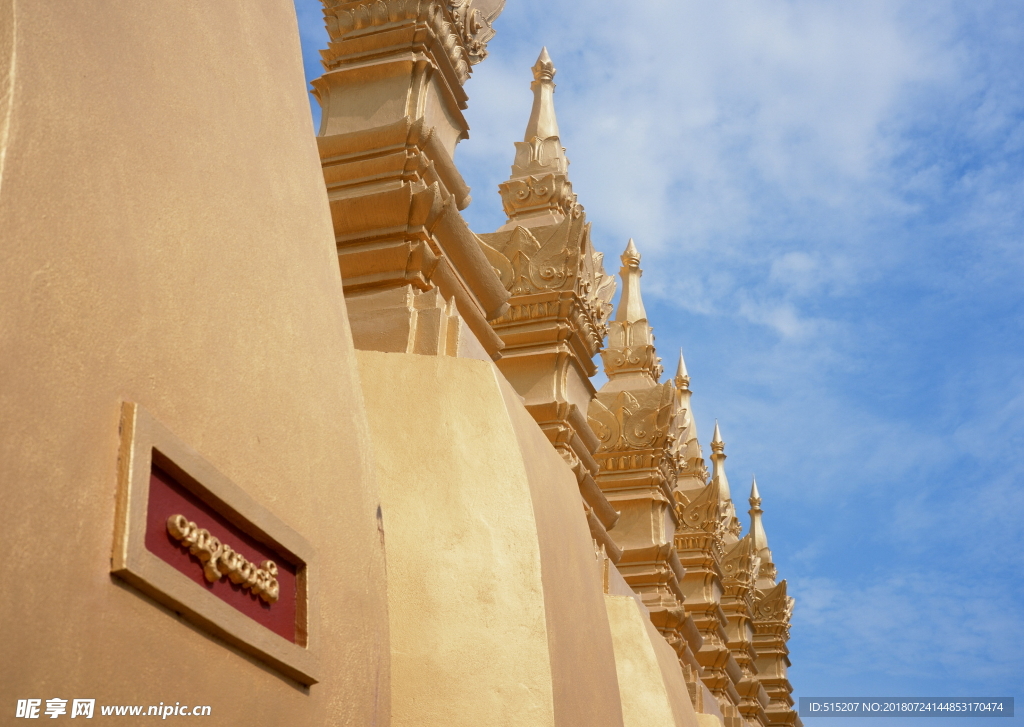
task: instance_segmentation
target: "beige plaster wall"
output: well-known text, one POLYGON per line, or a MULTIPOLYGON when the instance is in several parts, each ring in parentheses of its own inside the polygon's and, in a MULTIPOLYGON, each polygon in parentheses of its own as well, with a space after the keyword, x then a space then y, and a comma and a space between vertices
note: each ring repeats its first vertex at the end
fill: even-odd
POLYGON ((645 609, 631 596, 607 595, 605 599, 614 642, 618 677, 622 693, 622 709, 625 727, 697 727, 700 723, 690 701, 676 654, 651 623, 645 609))
POLYGON ((622 723, 612 641, 603 600, 601 578, 574 476, 521 404, 519 397, 490 362, 459 358, 358 351, 378 467, 388 555, 394 705, 392 718, 397 725, 575 725, 620 727, 622 723))
POLYGON ((540 549, 533 515, 529 480, 490 363, 465 358, 357 351, 381 487, 388 569, 392 656, 393 725, 429 727, 496 725, 555 725, 540 549))
POLYGON ((623 724, 611 631, 603 600, 603 579, 588 526, 576 478, 522 404, 520 397, 500 373, 498 379, 507 414, 517 436, 518 446, 528 478, 540 549, 556 719, 557 724, 618 727, 623 724))
POLYGON ((388 724, 389 695, 388 627, 383 553, 375 516, 378 501, 327 204, 306 100, 295 16, 291 0, 166 3, 52 3, 0 0, 0 412, 0 517, 8 563, 0 596, 0 710, 13 715, 15 698, 94 698, 105 704, 209 703, 216 724, 388 724), (110 576, 120 401, 133 399, 310 542, 320 552, 321 682, 307 691, 198 630, 110 576))

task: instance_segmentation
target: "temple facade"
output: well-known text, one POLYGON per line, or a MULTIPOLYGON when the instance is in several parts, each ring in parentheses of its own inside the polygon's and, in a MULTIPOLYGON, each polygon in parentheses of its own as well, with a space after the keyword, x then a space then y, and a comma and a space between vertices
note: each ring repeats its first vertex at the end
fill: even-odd
POLYGON ((791 599, 773 563, 758 484, 751 484, 747 519, 734 503, 721 427, 707 423, 710 471, 691 406, 691 380, 681 351, 673 374, 665 373, 642 297, 642 242, 626 241, 617 274, 594 247, 583 204, 574 192, 555 111, 555 63, 545 48, 524 76, 534 95, 522 140, 509 140, 510 175, 498 188, 507 221, 496 230, 472 230, 462 215, 471 193, 454 160, 455 145, 468 136, 466 81, 486 54, 504 0, 322 0, 330 39, 313 92, 324 110, 318 135, 309 135, 298 40, 291 0, 146 7, 54 7, 0 0, 0 294, 4 420, 0 421, 1 521, 17 556, 0 597, 8 656, 0 667, 0 708, 20 717, 62 701, 157 708, 205 705, 217 724, 523 725, 635 727, 774 727, 800 725, 787 676, 791 599))

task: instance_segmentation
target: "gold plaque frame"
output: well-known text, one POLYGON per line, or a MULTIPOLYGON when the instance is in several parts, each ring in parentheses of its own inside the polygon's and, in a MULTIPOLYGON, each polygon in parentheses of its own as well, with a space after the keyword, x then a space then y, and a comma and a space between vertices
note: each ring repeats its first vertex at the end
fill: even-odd
POLYGON ((308 686, 317 682, 319 639, 319 625, 315 587, 317 579, 315 550, 309 543, 169 431, 136 403, 124 402, 122 408, 112 573, 217 637, 264 662, 291 679, 308 686), (145 547, 145 535, 151 471, 154 461, 185 488, 242 531, 296 563, 296 643, 287 640, 208 592, 145 547))

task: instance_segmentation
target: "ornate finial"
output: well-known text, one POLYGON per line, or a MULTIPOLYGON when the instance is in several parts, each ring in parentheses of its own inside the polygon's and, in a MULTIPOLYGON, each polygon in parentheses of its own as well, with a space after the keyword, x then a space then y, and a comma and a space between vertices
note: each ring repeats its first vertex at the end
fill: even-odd
MULTIPOLYGON (((647 318, 640 291, 640 278, 642 274, 639 264, 641 257, 631 237, 624 252, 620 258, 623 266, 620 270, 623 287, 615 319, 617 321, 633 323, 647 318)), ((647 343, 653 343, 653 335, 651 338, 647 343)))
POLYGON ((758 587, 762 588, 769 584, 773 585, 776 572, 762 520, 761 499, 755 479, 753 479, 749 501, 751 508, 748 512, 751 520, 749 533, 756 553, 761 558, 761 564, 758 574, 758 587))
MULTIPOLYGON (((531 143, 535 139, 543 140, 560 137, 554 107, 553 95, 555 88, 553 81, 556 70, 545 46, 541 52, 536 63, 532 68, 534 80, 531 85, 534 95, 534 101, 530 119, 524 137, 524 142, 531 143)), ((557 148, 561 149, 560 142, 557 148)))
POLYGON ((751 493, 749 499, 751 507, 761 513, 760 506, 762 499, 759 494, 756 479, 756 475, 752 479, 751 493))
POLYGON ((552 81, 555 74, 557 72, 545 46, 543 48, 535 64, 532 68, 535 81, 540 82, 548 82, 552 81))
POLYGON ((714 453, 724 453, 724 442, 721 436, 718 421, 716 418, 714 433, 711 443, 712 449, 714 453))
POLYGON ((568 216, 578 220, 583 211, 568 179, 568 160, 560 140, 553 98, 555 86, 552 80, 556 70, 545 47, 532 69, 534 79, 531 85, 534 95, 532 110, 522 142, 516 142, 516 154, 509 180, 499 185, 505 211, 510 220, 500 230, 513 229, 518 226, 529 227, 541 227, 559 223, 568 216))
POLYGON ((719 426, 717 419, 711 445, 713 452, 711 456, 713 464, 713 469, 712 480, 718 482, 721 495, 723 502, 731 501, 731 495, 730 488, 724 465, 725 461, 727 457, 724 452, 725 443, 722 439, 719 426))
POLYGON ((606 375, 611 379, 621 376, 647 375, 651 383, 657 383, 663 370, 655 349, 653 331, 648 322, 640 290, 640 279, 642 272, 639 266, 640 255, 634 242, 631 238, 621 258, 622 266, 619 271, 622 282, 622 290, 614 320, 609 325, 608 344, 601 354, 604 362, 606 375))
POLYGON ((677 387, 682 390, 688 390, 689 388, 690 378, 684 360, 682 349, 680 349, 679 359, 676 374, 674 380, 677 387))
POLYGON ((620 259, 623 266, 633 269, 639 269, 639 264, 641 260, 641 256, 635 245, 634 239, 630 238, 628 242, 627 247, 620 259))

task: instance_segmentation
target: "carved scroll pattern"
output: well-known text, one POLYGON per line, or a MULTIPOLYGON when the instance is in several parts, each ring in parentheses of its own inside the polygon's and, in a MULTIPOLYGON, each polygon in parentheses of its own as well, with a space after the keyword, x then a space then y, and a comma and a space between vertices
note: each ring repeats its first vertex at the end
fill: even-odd
POLYGON ((606 396, 600 396, 592 401, 589 413, 589 422, 600 440, 599 453, 632 449, 666 448, 673 440, 669 433, 679 413, 674 410, 671 384, 664 384, 639 392, 620 391, 610 402, 606 396))
POLYGON ((675 494, 679 500, 678 513, 682 530, 700 531, 713 535, 719 542, 724 534, 722 504, 720 498, 719 486, 717 482, 713 482, 700 490, 689 502, 681 493, 675 494))
POLYGON ((761 559, 754 553, 752 540, 749 536, 740 540, 726 552, 721 564, 724 582, 740 585, 746 589, 752 588, 760 565, 761 559))
POLYGON ((556 209, 566 215, 578 218, 582 212, 582 207, 577 201, 577 196, 572 190, 572 183, 563 174, 549 174, 545 175, 533 175, 511 179, 498 185, 503 202, 504 211, 511 219, 527 210, 547 207, 556 209))
POLYGON ((787 595, 786 580, 772 588, 764 591, 756 591, 755 596, 754 610, 755 618, 760 621, 781 622, 788 626, 792 613, 795 601, 787 595))
POLYGON ((504 0, 491 0, 483 8, 482 3, 469 0, 450 0, 448 4, 449 11, 452 15, 454 24, 465 45, 470 63, 475 65, 487 57, 486 45, 495 35, 492 23, 501 12, 505 4, 504 0))
MULTIPOLYGON (((696 438, 688 438, 683 445, 679 458, 680 466, 679 473, 681 477, 691 477, 703 481, 707 481, 709 474, 702 453, 699 442, 696 438)), ((687 426, 687 434, 689 434, 689 429, 687 426)))
POLYGON ((477 6, 482 4, 469 0, 441 3, 436 0, 363 0, 356 2, 341 0, 322 0, 325 22, 332 41, 370 29, 402 24, 411 20, 420 20, 428 26, 443 48, 462 83, 469 79, 470 65, 481 62, 486 55, 486 44, 495 34, 491 23, 501 11, 504 2, 488 3, 491 7, 483 11, 477 6))
POLYGON ((607 321, 612 309, 611 300, 615 290, 615 280, 603 270, 603 255, 594 251, 589 236, 589 226, 582 215, 577 218, 570 217, 551 227, 529 229, 524 227, 517 227, 509 233, 497 233, 481 236, 481 247, 505 288, 515 296, 524 296, 553 291, 573 291, 582 305, 552 310, 552 306, 518 306, 514 317, 510 314, 509 323, 535 313, 539 318, 557 314, 566 317, 583 338, 591 351, 597 352, 607 331, 607 321))

